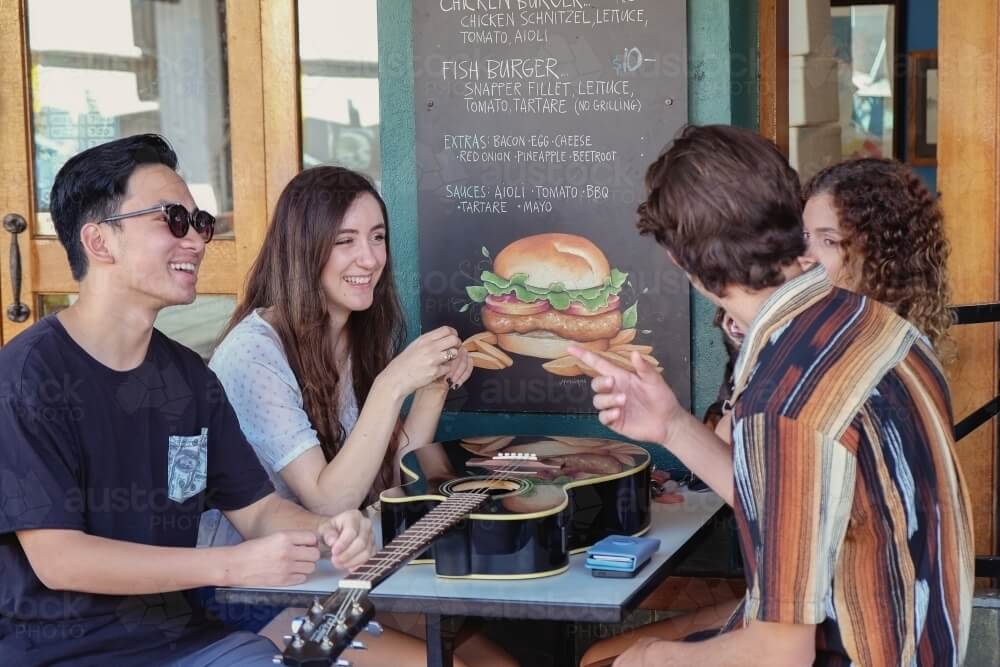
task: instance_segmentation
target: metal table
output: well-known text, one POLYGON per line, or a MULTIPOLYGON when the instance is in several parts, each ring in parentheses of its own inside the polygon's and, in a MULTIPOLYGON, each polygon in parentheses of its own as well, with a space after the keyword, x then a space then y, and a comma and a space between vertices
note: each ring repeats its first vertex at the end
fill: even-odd
MULTIPOLYGON (((569 571, 546 578, 514 580, 454 580, 435 577, 433 565, 409 565, 392 575, 371 592, 370 597, 378 610, 425 614, 429 667, 452 667, 451 638, 442 624, 443 618, 451 616, 606 623, 618 623, 672 572, 675 566, 709 529, 713 519, 725 510, 724 502, 712 492, 685 492, 685 503, 671 505, 653 503, 652 524, 647 536, 661 539, 660 549, 636 577, 627 579, 595 579, 584 566, 585 554, 572 555, 569 571)), ((326 562, 304 584, 282 588, 219 588, 216 594, 220 601, 281 606, 309 606, 315 597, 325 597, 335 590, 342 575, 326 562)))

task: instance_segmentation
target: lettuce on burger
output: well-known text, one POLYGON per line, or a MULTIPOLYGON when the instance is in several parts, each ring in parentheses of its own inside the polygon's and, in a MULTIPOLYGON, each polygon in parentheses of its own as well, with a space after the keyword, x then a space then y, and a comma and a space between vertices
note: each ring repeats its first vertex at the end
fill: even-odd
MULTIPOLYGON (((545 233, 518 239, 504 248, 495 258, 492 270, 481 273, 482 286, 466 287, 471 300, 482 304, 482 319, 485 328, 497 335, 499 347, 513 353, 549 359, 565 356, 568 345, 573 344, 597 351, 607 350, 610 340, 624 327, 619 295, 629 275, 611 267, 603 252, 587 238, 571 234, 545 233)), ((625 318, 636 319, 633 305, 625 318)))

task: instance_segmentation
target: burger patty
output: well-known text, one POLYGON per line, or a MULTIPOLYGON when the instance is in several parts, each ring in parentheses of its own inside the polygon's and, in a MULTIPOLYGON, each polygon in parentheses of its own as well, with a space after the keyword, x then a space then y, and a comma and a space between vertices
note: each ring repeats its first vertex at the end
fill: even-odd
POLYGON ((525 315, 510 315, 499 313, 485 306, 482 310, 483 325, 489 330, 498 334, 516 333, 525 334, 536 331, 547 331, 568 339, 584 342, 610 338, 621 330, 622 318, 620 310, 611 311, 600 315, 587 317, 564 314, 556 310, 549 310, 539 314, 525 315))

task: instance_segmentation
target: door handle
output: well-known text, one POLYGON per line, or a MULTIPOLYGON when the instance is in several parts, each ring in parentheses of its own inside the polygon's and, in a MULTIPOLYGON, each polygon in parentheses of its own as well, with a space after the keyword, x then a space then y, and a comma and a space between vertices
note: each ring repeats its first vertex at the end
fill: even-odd
POLYGON ((9 213, 3 219, 3 228, 11 234, 10 255, 10 267, 14 301, 6 310, 7 318, 12 322, 21 323, 27 320, 31 312, 29 307, 20 301, 22 282, 22 270, 20 249, 18 243, 18 235, 24 232, 27 228, 27 223, 21 215, 14 213, 9 213))

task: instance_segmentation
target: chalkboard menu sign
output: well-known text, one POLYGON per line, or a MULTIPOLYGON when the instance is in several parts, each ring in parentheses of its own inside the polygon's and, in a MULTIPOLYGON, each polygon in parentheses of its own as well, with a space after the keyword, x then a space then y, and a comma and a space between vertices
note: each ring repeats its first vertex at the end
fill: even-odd
POLYGON ((422 325, 425 331, 446 324, 457 328, 478 369, 448 407, 470 411, 591 412, 590 369, 566 354, 568 344, 584 345, 624 368, 631 365, 634 352, 661 369, 683 403, 690 404, 689 292, 684 278, 652 239, 639 237, 635 227, 637 205, 645 198, 644 171, 687 120, 686 0, 414 0, 414 50, 422 325))

